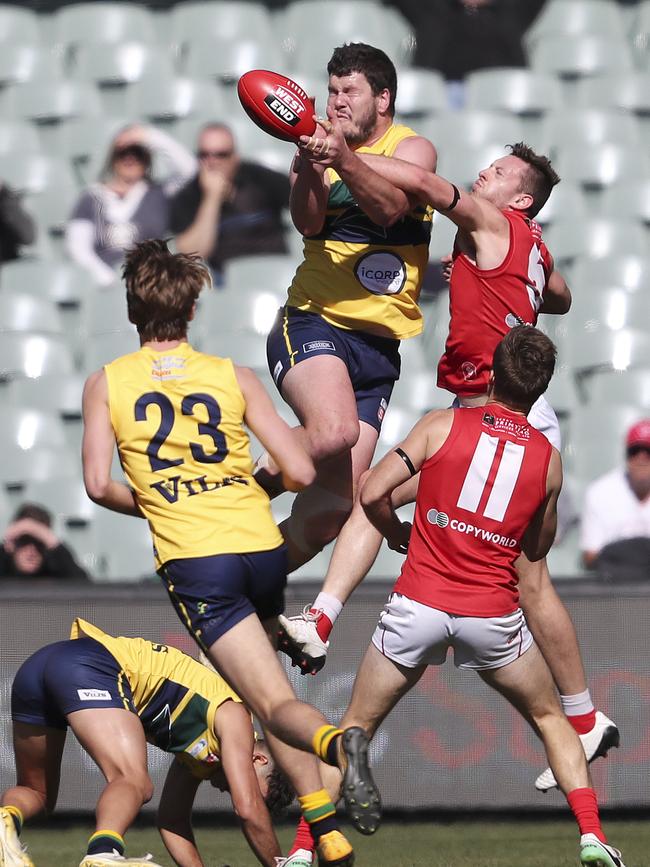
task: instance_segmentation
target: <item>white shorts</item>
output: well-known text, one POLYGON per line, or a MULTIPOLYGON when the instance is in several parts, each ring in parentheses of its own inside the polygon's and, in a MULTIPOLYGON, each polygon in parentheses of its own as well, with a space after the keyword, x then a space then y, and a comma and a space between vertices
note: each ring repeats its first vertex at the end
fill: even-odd
MULTIPOLYGON (((527 417, 529 424, 543 434, 555 449, 561 450, 561 434, 558 420, 554 410, 542 394, 532 406, 527 417)), ((457 408, 463 405, 460 398, 457 395, 450 408, 457 408)), ((477 404, 466 404, 472 406, 477 404)))
POLYGON ((456 667, 475 670, 500 668, 514 661, 529 649, 533 641, 521 608, 508 615, 497 617, 477 617, 454 615, 423 604, 395 592, 388 598, 371 641, 384 656, 405 667, 414 668, 423 665, 440 665, 444 663, 450 646, 454 651, 454 663, 456 667))

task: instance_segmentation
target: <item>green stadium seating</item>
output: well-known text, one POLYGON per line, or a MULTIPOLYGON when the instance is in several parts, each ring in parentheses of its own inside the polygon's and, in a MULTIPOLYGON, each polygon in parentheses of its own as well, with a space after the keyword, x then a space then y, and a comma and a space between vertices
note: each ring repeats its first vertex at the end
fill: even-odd
POLYGON ((650 162, 646 151, 642 146, 605 144, 597 148, 586 148, 582 146, 565 145, 559 150, 553 163, 563 180, 572 181, 582 184, 586 189, 600 189, 615 183, 638 180, 650 176, 650 162))
POLYGON ((572 474, 583 484, 594 480, 623 462, 625 435, 630 426, 639 420, 643 414, 638 406, 613 404, 605 409, 601 406, 585 406, 575 412, 570 424, 570 436, 564 450, 564 456, 572 474))
POLYGON ((196 39, 206 40, 214 37, 235 41, 240 38, 250 38, 252 33, 259 41, 273 42, 270 12, 263 3, 253 2, 242 2, 242 0, 207 0, 207 2, 186 2, 176 5, 169 13, 169 30, 175 43, 181 45, 191 43, 196 39))
POLYGON ((62 235, 67 221, 80 194, 78 183, 70 184, 56 182, 42 191, 26 196, 25 203, 28 210, 37 220, 39 231, 58 235, 62 235))
POLYGON ((7 404, 26 407, 37 408, 57 414, 64 420, 75 420, 81 418, 82 395, 84 379, 80 374, 74 373, 69 375, 43 376, 36 378, 18 378, 5 385, 2 393, 5 397, 7 404))
POLYGON ((477 148, 498 143, 504 156, 506 152, 505 145, 521 140, 524 135, 524 126, 518 117, 499 111, 468 109, 463 111, 442 113, 417 125, 417 131, 431 140, 438 150, 440 160, 444 157, 445 152, 453 151, 460 146, 464 148, 477 148))
POLYGON ((22 333, 8 333, 3 335, 0 341, 0 381, 14 378, 18 376, 37 377, 46 374, 71 374, 74 368, 71 350, 64 339, 58 336, 22 333))
POLYGON ((7 496, 4 490, 0 489, 0 527, 5 528, 10 522, 12 514, 12 510, 7 496))
POLYGON ((578 83, 576 91, 576 104, 584 108, 617 108, 642 114, 650 113, 650 75, 646 72, 628 70, 584 79, 578 83))
POLYGON ((208 330, 202 337, 200 347, 203 352, 219 356, 232 358, 235 363, 261 371, 266 371, 268 367, 266 357, 266 340, 264 336, 248 332, 237 331, 239 332, 208 330))
POLYGON ((466 105, 468 109, 485 110, 500 110, 522 115, 542 115, 551 110, 561 107, 563 100, 561 85, 554 76, 527 69, 509 68, 497 68, 476 71, 466 77, 466 105))
POLYGON ((648 248, 647 239, 643 228, 638 222, 610 220, 598 218, 576 221, 571 217, 566 217, 553 223, 545 232, 545 240, 557 262, 571 260, 581 256, 606 257, 614 254, 643 256, 648 248))
POLYGON ((457 227, 453 222, 437 212, 434 212, 433 219, 431 239, 429 250, 429 260, 437 262, 452 251, 455 236, 457 231, 457 227))
POLYGON ((91 81, 101 85, 124 85, 139 81, 143 76, 169 78, 174 76, 174 66, 170 52, 157 46, 133 41, 126 41, 118 44, 108 43, 104 44, 88 43, 80 45, 75 55, 73 74, 75 78, 81 81, 91 81))
POLYGON ((631 33, 631 40, 638 66, 646 71, 650 71, 650 62, 648 48, 650 41, 650 2, 647 0, 642 0, 634 9, 635 14, 632 20, 631 33))
POLYGON ((490 142, 476 147, 469 147, 458 143, 455 149, 446 150, 439 154, 438 169, 439 174, 460 186, 469 188, 477 178, 479 171, 487 167, 495 160, 505 156, 507 152, 501 143, 490 142))
POLYGON ((613 0, 551 0, 544 7, 526 34, 526 43, 533 44, 541 38, 558 34, 570 34, 574 35, 597 34, 621 41, 625 35, 623 19, 619 5, 613 0))
POLYGON ((76 186, 76 180, 69 162, 59 157, 51 157, 44 154, 14 153, 0 156, 0 177, 12 187, 22 192, 37 194, 54 186, 60 187, 64 185, 69 188, 76 186))
POLYGON ((396 112, 407 124, 409 118, 413 118, 446 112, 448 102, 445 82, 441 74, 433 70, 412 67, 401 69, 398 73, 398 89, 396 103, 396 112))
POLYGON ((126 113, 129 117, 146 119, 152 122, 161 121, 166 122, 194 116, 222 119, 226 116, 227 106, 226 100, 220 88, 212 83, 185 78, 173 78, 165 79, 146 76, 129 88, 126 104, 126 113))
POLYGON ((52 20, 53 27, 51 41, 62 45, 104 42, 119 43, 128 41, 141 42, 155 42, 155 32, 151 13, 142 4, 127 2, 87 2, 64 6, 55 13, 52 20))
POLYGON ((70 262, 64 261, 55 261, 19 259, 2 266, 2 292, 28 292, 34 295, 50 299, 64 305, 79 304, 87 297, 94 288, 92 280, 86 270, 70 262))
POLYGON ((132 331, 121 331, 93 335, 92 339, 84 348, 82 362, 82 369, 85 373, 89 373, 99 368, 121 355, 130 353, 138 350, 140 344, 136 333, 132 331))
POLYGON ((64 449, 66 445, 65 431, 62 420, 55 414, 36 409, 8 405, 3 408, 3 423, 0 429, 0 444, 4 455, 8 449, 36 450, 42 447, 54 449, 64 449))
POLYGON ((64 73, 61 54, 40 45, 34 44, 11 43, 9 44, 2 43, 0 54, 0 85, 4 86, 11 83, 33 81, 45 81, 62 77, 64 73))
POLYGON ((234 292, 250 289, 273 292, 283 297, 295 273, 297 262, 290 256, 278 254, 272 255, 249 256, 234 259, 227 263, 226 270, 226 285, 234 292))
POLYGON ((628 70, 632 68, 632 59, 629 47, 623 39, 617 42, 607 36, 563 34, 561 35, 550 35, 540 38, 531 46, 530 53, 531 67, 535 70, 567 78, 575 78, 613 71, 628 70))
POLYGON ((273 324, 279 308, 286 298, 286 290, 257 289, 241 286, 210 292, 205 290, 201 295, 194 323, 197 335, 205 335, 211 332, 218 334, 225 331, 246 331, 260 335, 268 334, 273 324))
POLYGON ((107 581, 122 580, 136 580, 146 577, 155 577, 155 568, 152 539, 147 522, 134 517, 119 514, 99 508, 94 516, 92 531, 93 547, 97 553, 99 566, 97 576, 107 581))
POLYGON ((86 163, 92 160, 93 164, 103 157, 107 156, 112 140, 118 132, 130 123, 125 117, 105 117, 75 118, 60 124, 57 130, 54 148, 56 153, 77 163, 86 163))
POLYGON ((137 336, 135 327, 128 320, 124 285, 117 279, 114 284, 88 293, 82 304, 81 332, 92 341, 95 335, 117 332, 133 332, 137 349, 137 336))
POLYGON ((69 480, 78 479, 81 471, 79 452, 66 448, 54 449, 44 444, 36 448, 26 450, 16 447, 9 447, 4 453, 2 462, 0 466, 0 484, 9 489, 23 488, 30 483, 46 481, 50 479, 64 479, 69 480))
POLYGON ((636 219, 650 225, 650 177, 643 180, 613 185, 603 192, 600 202, 601 213, 611 218, 630 219, 636 219))
POLYGON ((604 259, 584 257, 578 260, 575 264, 572 271, 572 285, 579 291, 589 293, 600 288, 623 288, 631 292, 639 290, 645 290, 650 281, 650 256, 636 256, 613 254, 604 259))
POLYGON ((620 404, 637 405, 641 411, 647 415, 650 408, 650 368, 641 368, 622 371, 607 371, 597 372, 591 377, 586 385, 586 391, 589 403, 595 406, 608 406, 612 404, 620 404))
POLYGON ((98 92, 90 83, 67 80, 29 82, 11 87, 4 105, 6 117, 29 119, 41 123, 59 122, 74 117, 101 115, 101 102, 98 92))
POLYGON ((30 483, 25 487, 24 496, 26 500, 44 505, 54 515, 57 526, 61 528, 72 525, 91 525, 100 509, 88 497, 81 480, 70 479, 63 482, 59 479, 49 479, 51 480, 35 481, 30 483))
POLYGON ((546 398, 559 417, 570 416, 578 403, 580 398, 573 373, 567 365, 558 360, 555 371, 545 395, 546 398))
POLYGON ((54 302, 44 298, 39 298, 27 293, 8 293, 3 291, 0 295, 0 333, 4 334, 12 332, 27 332, 47 334, 60 334, 62 330, 62 325, 57 307, 54 302))
POLYGON ((184 74, 197 79, 210 78, 226 82, 236 81, 243 73, 253 69, 269 69, 274 70, 282 68, 283 60, 280 47, 274 43, 257 38, 254 33, 234 40, 228 37, 214 37, 193 40, 187 47, 187 57, 183 69, 184 74))
POLYGON ((593 289, 589 292, 574 292, 572 307, 569 314, 572 327, 595 331, 604 329, 616 331, 622 328, 633 328, 650 332, 650 306, 645 292, 628 292, 622 288, 601 289, 597 291, 593 289))
POLYGON ((588 326, 581 328, 570 325, 570 314, 566 317, 570 335, 563 348, 563 357, 573 371, 582 377, 593 372, 596 368, 619 370, 626 370, 631 367, 650 367, 650 334, 639 330, 625 329, 614 331, 597 327, 588 326))
MULTIPOLYGON (((547 557, 548 568, 553 579, 570 578, 580 577, 586 574, 581 561, 580 541, 579 528, 576 526, 571 528, 563 539, 553 545, 547 557)), ((579 511, 581 504, 576 503, 579 511)))
POLYGON ((542 225, 548 225, 569 215, 575 221, 586 219, 588 215, 588 209, 584 194, 581 188, 578 184, 563 180, 559 185, 554 188, 547 202, 534 219, 542 225))
POLYGON ((16 120, 3 120, 0 121, 0 156, 8 155, 18 151, 25 154, 38 153, 42 150, 37 130, 32 124, 26 121, 16 120))
POLYGON ((41 40, 40 36, 39 19, 36 13, 32 9, 21 8, 17 5, 5 4, 0 4, 0 40, 3 44, 3 52, 6 44, 10 45, 21 44, 38 44, 41 40))
POLYGON ((574 108, 552 112, 546 115, 541 127, 540 136, 545 145, 545 149, 561 147, 566 144, 574 146, 599 146, 605 143, 611 143, 625 145, 637 145, 640 141, 639 125, 635 116, 627 113, 585 108, 585 109, 574 108))

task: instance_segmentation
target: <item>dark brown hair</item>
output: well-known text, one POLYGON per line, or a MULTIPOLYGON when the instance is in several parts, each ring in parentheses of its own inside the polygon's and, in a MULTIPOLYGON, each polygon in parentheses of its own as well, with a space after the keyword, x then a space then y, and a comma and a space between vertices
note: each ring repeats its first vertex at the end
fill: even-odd
POLYGON ((335 75, 339 77, 347 76, 354 72, 362 73, 366 78, 370 86, 373 96, 377 96, 386 88, 390 94, 389 115, 394 116, 397 88, 397 76, 394 64, 382 50, 361 42, 352 42, 336 48, 327 66, 328 75, 335 75))
POLYGON ((493 359, 494 387, 494 397, 515 406, 528 408, 546 391, 554 371, 557 353, 554 343, 542 332, 532 326, 522 325, 511 329, 496 347, 493 359))
POLYGON ((552 188, 560 182, 560 177, 553 168, 548 157, 537 154, 527 145, 523 141, 507 146, 513 155, 527 164, 528 168, 524 173, 521 191, 530 194, 533 198, 533 203, 526 212, 528 216, 533 217, 539 212, 549 198, 552 188))
POLYGON ((49 511, 45 508, 37 504, 28 502, 19 507, 14 516, 13 521, 29 518, 50 528, 52 525, 52 517, 49 511))
POLYGON ((135 324, 142 340, 176 340, 185 338, 193 307, 201 291, 206 284, 211 285, 210 272, 198 254, 170 253, 165 240, 142 241, 127 252, 122 273, 127 289, 126 295, 129 320, 135 324))

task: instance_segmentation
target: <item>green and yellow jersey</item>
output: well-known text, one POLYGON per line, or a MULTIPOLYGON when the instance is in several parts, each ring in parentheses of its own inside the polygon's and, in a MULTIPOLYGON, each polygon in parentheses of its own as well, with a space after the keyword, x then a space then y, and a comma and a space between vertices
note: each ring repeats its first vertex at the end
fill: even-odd
POLYGON ((228 699, 241 704, 241 700, 220 675, 173 647, 154 643, 141 638, 113 637, 92 624, 78 617, 72 624, 70 638, 90 637, 104 646, 121 667, 118 685, 126 709, 134 709, 141 721, 148 741, 165 751, 176 754, 196 777, 205 778, 210 776, 220 759, 220 743, 214 732, 214 721, 217 710, 228 699))
MULTIPOLYGON (((303 310, 318 313, 330 324, 344 329, 365 331, 382 337, 401 339, 417 335, 422 331, 422 315, 417 303, 427 259, 431 232, 432 208, 417 207, 391 227, 385 228, 377 225, 361 210, 347 186, 333 168, 327 168, 330 188, 324 227, 320 234, 304 238, 304 261, 299 267, 289 290, 287 305, 303 310)), ((355 152, 392 156, 400 141, 418 134, 406 126, 393 124, 374 145, 358 148, 355 152)))
POLYGON ((172 350, 156 351, 147 346, 105 365, 110 414, 122 467, 151 530, 157 567, 174 559, 271 550, 281 545, 283 540, 272 516, 268 497, 255 481, 248 436, 243 426, 245 403, 231 360, 200 353, 184 342, 172 350))

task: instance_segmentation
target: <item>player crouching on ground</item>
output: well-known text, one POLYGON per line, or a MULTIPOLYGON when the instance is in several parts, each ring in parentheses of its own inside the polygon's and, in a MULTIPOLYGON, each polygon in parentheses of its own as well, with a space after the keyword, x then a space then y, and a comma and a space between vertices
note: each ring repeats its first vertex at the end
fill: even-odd
POLYGON ((624 867, 619 851, 608 845, 600 823, 596 795, 590 785, 587 764, 579 738, 561 710, 549 670, 528 629, 519 601, 516 561, 522 552, 533 562, 545 556, 554 540, 557 521, 556 505, 562 482, 561 454, 525 418, 533 402, 546 390, 554 369, 556 349, 546 336, 531 326, 516 326, 506 335, 496 349, 486 406, 433 411, 420 420, 402 443, 371 470, 361 490, 361 502, 370 520, 393 548, 408 547, 406 560, 356 677, 352 698, 341 725, 361 725, 371 737, 394 706, 420 680, 428 665, 441 665, 452 647, 456 667, 476 670, 484 681, 503 695, 527 719, 543 742, 552 770, 580 826, 580 863, 592 867, 624 867), (392 491, 420 470, 414 525, 399 520, 391 502, 392 491))
POLYGON ((137 638, 113 637, 79 618, 72 625, 71 639, 44 646, 25 661, 14 679, 11 704, 17 784, 2 794, 0 812, 0 864, 6 867, 34 867, 19 839, 23 821, 56 807, 61 761, 68 725, 107 781, 96 807, 96 828, 80 867, 104 867, 115 863, 158 867, 148 857, 126 858, 123 836, 144 804, 152 798, 153 787, 147 771, 147 741, 176 756, 169 770, 159 806, 158 823, 165 845, 178 867, 199 867, 203 864, 192 833, 191 810, 200 781, 208 778, 216 787, 228 791, 249 845, 262 864, 273 867, 281 852, 267 809, 286 806, 296 794, 275 765, 264 742, 256 742, 251 715, 240 699, 219 675, 175 648, 137 638))

